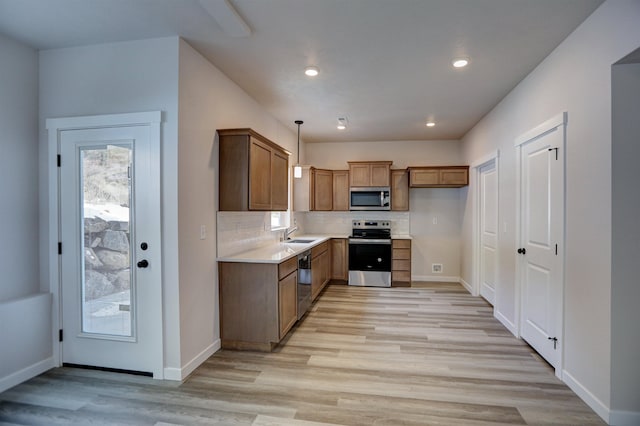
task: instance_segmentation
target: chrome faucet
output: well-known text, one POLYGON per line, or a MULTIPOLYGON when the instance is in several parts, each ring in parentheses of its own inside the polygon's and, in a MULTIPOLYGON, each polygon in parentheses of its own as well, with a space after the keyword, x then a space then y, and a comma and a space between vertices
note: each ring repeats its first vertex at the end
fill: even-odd
POLYGON ((298 230, 298 228, 299 227, 295 226, 291 228, 285 228, 283 237, 283 241, 287 240, 291 234, 298 230))

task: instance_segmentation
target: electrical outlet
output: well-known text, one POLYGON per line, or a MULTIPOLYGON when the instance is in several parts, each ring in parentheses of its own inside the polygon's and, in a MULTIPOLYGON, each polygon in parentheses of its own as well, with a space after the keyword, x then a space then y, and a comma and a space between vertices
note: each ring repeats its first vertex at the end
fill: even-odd
POLYGON ((433 264, 432 265, 432 273, 442 273, 443 267, 443 266, 444 265, 435 263, 433 264))
POLYGON ((200 228, 200 239, 202 240, 206 239, 207 234, 206 231, 206 225, 201 225, 200 228))

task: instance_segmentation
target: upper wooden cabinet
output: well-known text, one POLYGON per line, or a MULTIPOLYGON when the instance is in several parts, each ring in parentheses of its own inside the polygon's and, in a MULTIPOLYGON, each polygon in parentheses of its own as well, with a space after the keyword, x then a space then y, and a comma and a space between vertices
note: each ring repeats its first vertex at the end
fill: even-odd
POLYGON ((349 211, 349 174, 348 170, 333 170, 333 211, 349 211))
POLYGON ((410 187, 415 188, 423 187, 458 188, 468 185, 468 174, 469 166, 435 166, 431 167, 409 167, 409 173, 410 177, 409 182, 410 187))
POLYGON ((219 211, 244 211, 251 210, 284 211, 288 209, 288 159, 289 153, 281 147, 251 129, 218 129, 219 139, 219 211))
POLYGON ((403 169, 404 170, 391 170, 391 211, 409 211, 409 175, 408 171, 403 169))
POLYGON ((333 207, 333 174, 331 170, 319 169, 312 169, 313 197, 312 210, 319 211, 331 211, 333 207))
POLYGON ((349 166, 350 187, 385 187, 390 186, 390 169, 392 162, 390 161, 365 162, 359 161, 357 162, 348 162, 349 166))

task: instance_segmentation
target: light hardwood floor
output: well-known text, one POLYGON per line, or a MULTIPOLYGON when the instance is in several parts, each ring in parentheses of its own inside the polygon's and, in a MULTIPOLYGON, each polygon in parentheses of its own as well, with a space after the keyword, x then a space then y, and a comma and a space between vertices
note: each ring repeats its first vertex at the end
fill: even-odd
POLYGON ((351 425, 604 425, 597 415, 580 400, 526 344, 512 336, 491 314, 492 308, 481 299, 472 297, 457 283, 414 283, 411 288, 380 289, 330 285, 303 320, 273 353, 221 351, 210 358, 183 383, 156 381, 145 377, 70 368, 54 369, 0 395, 0 424, 183 424, 310 425, 328 424, 351 425))

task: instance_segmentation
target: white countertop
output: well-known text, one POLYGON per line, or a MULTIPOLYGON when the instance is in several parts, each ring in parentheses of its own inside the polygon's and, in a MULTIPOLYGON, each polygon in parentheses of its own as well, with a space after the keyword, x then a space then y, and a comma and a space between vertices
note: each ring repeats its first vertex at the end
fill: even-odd
MULTIPOLYGON (((283 242, 275 243, 271 245, 232 255, 218 257, 217 261, 223 262, 252 263, 280 263, 293 257, 325 241, 335 238, 348 238, 348 235, 302 235, 293 237, 291 241, 300 240, 313 240, 312 242, 304 244, 283 242)), ((392 235, 392 239, 413 239, 409 234, 392 235)))
POLYGON ((319 244, 332 238, 346 238, 346 236, 309 235, 293 236, 292 241, 304 239, 305 240, 313 240, 313 242, 304 244, 297 244, 282 242, 256 249, 228 256, 218 257, 216 261, 225 262, 265 263, 280 263, 293 257, 319 244))

